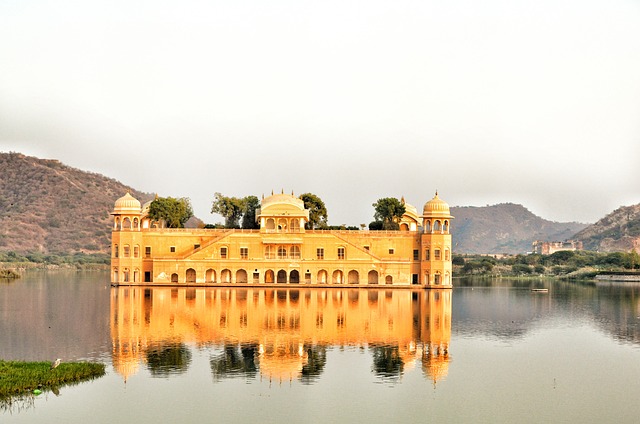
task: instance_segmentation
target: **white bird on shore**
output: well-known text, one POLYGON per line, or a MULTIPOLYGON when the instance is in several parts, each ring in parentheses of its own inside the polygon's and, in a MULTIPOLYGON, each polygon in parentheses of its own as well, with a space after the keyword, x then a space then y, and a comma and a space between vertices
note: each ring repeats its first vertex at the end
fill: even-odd
POLYGON ((62 359, 58 358, 53 362, 51 364, 50 369, 52 370, 59 366, 61 362, 61 360, 62 359))

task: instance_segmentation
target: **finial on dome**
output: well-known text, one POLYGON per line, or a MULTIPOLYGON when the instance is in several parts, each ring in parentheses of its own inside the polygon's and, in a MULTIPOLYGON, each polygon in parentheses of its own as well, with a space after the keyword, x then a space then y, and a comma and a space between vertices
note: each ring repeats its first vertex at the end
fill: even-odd
POLYGON ((264 194, 262 193, 261 199, 264 200, 264 194))
POLYGON ((436 198, 438 195, 438 191, 436 188, 435 194, 436 198))
POLYGON ((406 203, 405 200, 404 196, 401 196, 401 203, 404 204, 406 203))
POLYGON ((292 190, 291 195, 294 196, 296 196, 294 194, 294 190, 292 190))
POLYGON ((274 193, 273 188, 271 191, 271 194, 273 197, 274 193))

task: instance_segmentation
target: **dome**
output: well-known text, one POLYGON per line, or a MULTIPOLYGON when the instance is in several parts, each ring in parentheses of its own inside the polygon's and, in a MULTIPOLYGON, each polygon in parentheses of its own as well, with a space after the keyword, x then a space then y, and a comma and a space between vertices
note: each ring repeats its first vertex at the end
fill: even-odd
POLYGON ((136 199, 127 191, 127 194, 116 201, 114 207, 114 213, 140 213, 141 209, 141 203, 136 199))
POLYGON ((425 203, 423 210, 423 215, 427 215, 431 216, 433 215, 445 217, 450 217, 450 209, 448 203, 439 198, 437 192, 433 198, 425 203))

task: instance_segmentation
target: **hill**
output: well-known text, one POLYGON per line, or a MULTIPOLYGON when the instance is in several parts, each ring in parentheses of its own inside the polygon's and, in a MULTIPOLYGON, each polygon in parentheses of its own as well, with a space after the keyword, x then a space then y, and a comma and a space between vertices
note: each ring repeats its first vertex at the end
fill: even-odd
POLYGON ((533 240, 563 241, 570 238, 579 231, 585 228, 587 224, 574 222, 564 223, 549 221, 537 216, 521 205, 509 203, 505 203, 482 207, 451 207, 451 213, 455 218, 452 224, 453 251, 460 253, 523 253, 531 251, 533 240))
POLYGON ((634 249, 640 253, 640 204, 637 205, 620 207, 603 218, 574 235, 574 239, 582 241, 585 249, 605 252, 624 251, 629 251, 634 249))
POLYGON ((64 165, 56 160, 48 160, 31 157, 18 153, 0 153, 0 250, 21 252, 64 253, 82 252, 87 253, 109 252, 111 221, 109 215, 116 200, 128 191, 142 201, 149 200, 152 196, 133 189, 117 181, 95 173, 86 172, 64 165))

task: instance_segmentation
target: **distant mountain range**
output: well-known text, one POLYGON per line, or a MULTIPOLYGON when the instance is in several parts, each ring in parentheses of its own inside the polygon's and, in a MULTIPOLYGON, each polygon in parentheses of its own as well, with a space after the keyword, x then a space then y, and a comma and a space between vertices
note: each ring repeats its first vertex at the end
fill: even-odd
POLYGON ((483 207, 451 207, 451 214, 455 217, 452 223, 452 233, 453 251, 461 253, 524 253, 532 250, 532 243, 537 240, 554 241, 565 241, 589 225, 575 222, 564 223, 549 221, 537 216, 521 205, 509 203, 505 203, 483 207))
MULTIPOLYGON (((109 215, 116 200, 128 191, 142 202, 150 200, 153 195, 138 191, 113 179, 67 166, 56 160, 46 160, 15 153, 0 153, 0 251, 59 253, 83 252, 88 253, 109 252, 111 221, 109 215)), ((640 205, 621 207, 593 225, 572 222, 562 223, 549 221, 535 215, 521 205, 506 203, 484 207, 452 207, 451 211, 455 218, 452 225, 454 251, 461 253, 524 253, 530 251, 534 240, 561 241, 568 239, 582 240, 586 249, 608 251, 640 249, 640 205)))

